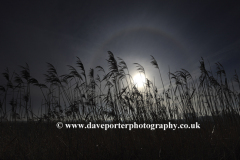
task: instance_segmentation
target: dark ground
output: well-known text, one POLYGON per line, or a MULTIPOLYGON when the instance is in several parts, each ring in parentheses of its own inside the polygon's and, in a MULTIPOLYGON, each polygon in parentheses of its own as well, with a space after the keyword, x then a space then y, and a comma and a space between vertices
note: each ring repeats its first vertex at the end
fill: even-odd
POLYGON ((106 131, 101 129, 56 129, 56 123, 34 123, 36 122, 26 123, 2 122, 0 125, 0 159, 240 159, 240 130, 238 126, 230 125, 218 126, 214 127, 214 133, 212 124, 201 124, 201 129, 186 129, 168 130, 164 131, 159 129, 154 131, 147 129, 134 129, 130 131, 127 129, 110 129, 106 131))

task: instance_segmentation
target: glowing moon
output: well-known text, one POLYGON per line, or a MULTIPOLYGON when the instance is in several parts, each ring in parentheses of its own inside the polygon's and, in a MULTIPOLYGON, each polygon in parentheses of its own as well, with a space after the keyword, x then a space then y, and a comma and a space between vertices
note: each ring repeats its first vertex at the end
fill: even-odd
POLYGON ((134 81, 134 85, 135 83, 138 88, 142 88, 144 86, 145 82, 145 78, 144 74, 138 74, 140 73, 136 74, 133 78, 134 81))

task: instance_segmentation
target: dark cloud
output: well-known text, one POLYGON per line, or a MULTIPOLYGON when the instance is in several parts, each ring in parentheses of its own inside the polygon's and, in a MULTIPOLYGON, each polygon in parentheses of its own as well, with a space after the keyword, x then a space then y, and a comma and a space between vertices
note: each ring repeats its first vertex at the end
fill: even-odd
POLYGON ((25 62, 29 63, 32 72, 35 76, 41 78, 46 69, 45 61, 54 64, 61 74, 67 72, 66 64, 74 64, 76 55, 81 58, 87 69, 100 65, 107 67, 106 61, 107 55, 107 51, 111 50, 115 55, 124 59, 134 73, 134 67, 132 63, 137 62, 142 64, 149 71, 148 75, 152 78, 154 73, 151 67, 150 60, 150 54, 155 57, 165 74, 168 72, 168 66, 173 70, 184 68, 191 71, 195 71, 198 66, 198 62, 201 57, 208 59, 213 65, 217 60, 224 64, 226 69, 230 71, 239 68, 239 39, 240 34, 239 27, 240 27, 239 18, 240 14, 238 2, 202 1, 70 1, 56 1, 9 1, 1 2, 1 17, 0 44, 1 60, 0 66, 3 72, 5 67, 10 67, 13 71, 20 65, 24 65, 25 62))

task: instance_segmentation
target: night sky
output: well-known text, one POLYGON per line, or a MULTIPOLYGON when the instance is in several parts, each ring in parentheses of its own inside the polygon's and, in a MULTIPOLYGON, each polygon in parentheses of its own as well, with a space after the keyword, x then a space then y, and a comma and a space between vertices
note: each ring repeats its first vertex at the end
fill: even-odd
MULTIPOLYGON (((67 65, 74 65, 76 61, 76 55, 80 58, 85 66, 87 73, 90 68, 94 68, 99 65, 103 66, 107 72, 108 65, 106 60, 108 57, 107 51, 112 51, 116 57, 122 58, 127 64, 130 69, 130 73, 134 75, 137 71, 134 63, 139 63, 145 67, 147 77, 151 80, 159 78, 158 71, 151 64, 151 59, 150 55, 154 56, 158 63, 165 81, 167 83, 169 67, 172 72, 182 68, 187 70, 194 75, 200 74, 199 67, 199 61, 203 56, 208 65, 208 60, 212 68, 216 68, 215 63, 218 62, 222 63, 227 72, 227 76, 232 77, 235 69, 240 73, 239 67, 240 43, 240 7, 239 3, 214 1, 206 0, 208 1, 172 1, 168 0, 164 1, 102 1, 65 1, 61 0, 35 1, 1 1, 0 10, 1 23, 0 28, 0 50, 1 54, 0 63, 1 74, 7 66, 11 72, 20 70, 19 65, 25 65, 26 61, 30 67, 31 74, 42 83, 47 69, 46 61, 52 63, 56 68, 60 75, 68 72, 67 65)), ((0 82, 6 83, 1 75, 0 82)), ((158 83, 160 87, 162 83, 158 83)))

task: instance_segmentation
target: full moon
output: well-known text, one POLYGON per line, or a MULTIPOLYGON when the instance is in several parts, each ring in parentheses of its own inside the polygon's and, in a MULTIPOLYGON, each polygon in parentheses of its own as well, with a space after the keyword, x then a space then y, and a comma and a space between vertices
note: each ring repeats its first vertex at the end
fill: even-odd
POLYGON ((139 89, 142 88, 143 88, 145 82, 145 78, 144 74, 138 74, 140 73, 136 74, 133 78, 134 82, 135 85, 136 83, 136 85, 139 89))

